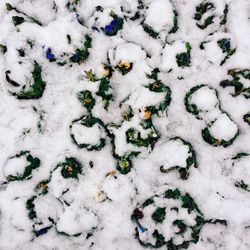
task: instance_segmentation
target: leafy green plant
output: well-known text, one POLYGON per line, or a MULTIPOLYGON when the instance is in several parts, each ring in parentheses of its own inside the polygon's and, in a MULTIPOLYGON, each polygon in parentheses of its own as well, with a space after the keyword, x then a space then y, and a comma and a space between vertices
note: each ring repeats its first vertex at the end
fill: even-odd
POLYGON ((42 69, 40 65, 35 61, 34 62, 34 68, 32 72, 33 83, 27 91, 25 85, 19 93, 15 93, 11 92, 14 97, 15 95, 17 99, 22 100, 37 99, 41 98, 45 89, 46 85, 42 78, 42 69))
POLYGON ((195 152, 192 145, 188 142, 179 137, 173 137, 175 138, 171 138, 170 141, 181 141, 183 145, 184 146, 188 147, 188 153, 189 155, 186 160, 186 166, 184 167, 177 166, 173 166, 167 169, 163 168, 165 167, 163 166, 160 167, 160 171, 164 173, 168 173, 174 170, 178 170, 180 175, 180 178, 184 180, 185 180, 188 178, 190 171, 191 167, 193 167, 197 168, 198 166, 195 152))
POLYGON ((78 100, 79 100, 84 107, 89 111, 92 110, 95 105, 95 99, 93 97, 91 92, 87 90, 86 90, 79 92, 77 95, 78 100))
POLYGON ((65 160, 65 162, 59 164, 57 167, 61 167, 61 173, 64 178, 73 178, 78 179, 78 175, 81 174, 82 174, 82 166, 80 162, 75 158, 71 157, 67 157, 65 160))
POLYGON ((75 123, 76 125, 76 123, 86 127, 89 128, 93 127, 94 125, 98 125, 98 128, 104 132, 105 131, 104 127, 105 129, 104 123, 98 118, 93 117, 91 114, 90 114, 82 116, 78 119, 74 120, 70 126, 71 133, 71 137, 74 143, 80 148, 84 148, 88 150, 89 151, 98 151, 102 149, 105 145, 106 143, 106 139, 107 138, 103 137, 100 138, 98 143, 93 145, 88 143, 82 143, 77 141, 74 134, 72 132, 72 128, 75 123))
POLYGON ((221 61, 220 65, 223 65, 226 61, 227 60, 236 52, 236 48, 232 48, 231 45, 231 39, 229 38, 226 38, 222 39, 218 41, 217 42, 218 46, 221 48, 222 52, 226 54, 225 58, 221 61))
POLYGON ((169 249, 187 249, 191 243, 197 243, 199 240, 199 235, 202 228, 205 224, 221 224, 225 226, 228 224, 225 220, 217 219, 206 219, 193 198, 187 193, 183 194, 177 189, 168 189, 164 192, 153 196, 147 199, 133 211, 131 218, 136 225, 135 232, 135 237, 143 247, 158 248, 165 246, 169 249), (167 239, 163 234, 166 227, 166 220, 168 213, 167 211, 171 211, 171 210, 176 212, 177 219, 175 219, 171 222, 168 217, 168 223, 172 223, 173 228, 178 228, 174 230, 173 235, 167 239), (188 220, 178 219, 178 215, 183 213, 179 210, 187 210, 187 214, 194 218, 195 224, 189 224, 188 220), (142 223, 149 220, 144 220, 145 217, 151 217, 152 223, 147 225, 147 229, 142 223), (174 243, 174 238, 181 234, 183 241, 178 243, 174 243), (176 206, 172 204, 171 200, 176 200, 175 204, 180 204, 176 206), (147 237, 143 236, 147 230, 147 237))
POLYGON ((205 20, 202 20, 203 17, 208 11, 216 9, 213 3, 206 1, 205 1, 196 6, 196 10, 194 18, 197 22, 196 24, 200 29, 204 29, 208 27, 211 23, 212 25, 215 16, 216 15, 212 14, 205 18, 205 20))
POLYGON ((10 158, 10 160, 14 158, 18 158, 17 159, 21 158, 25 158, 27 165, 26 165, 23 173, 16 175, 9 175, 6 177, 8 181, 20 181, 27 180, 31 178, 32 178, 32 174, 33 170, 39 168, 40 164, 40 159, 37 158, 32 156, 29 151, 21 151, 20 153, 10 158))
POLYGON ((250 97, 250 87, 244 87, 244 85, 242 82, 241 78, 245 79, 246 80, 250 80, 250 70, 248 69, 231 69, 228 71, 228 75, 229 75, 234 79, 230 80, 228 79, 220 82, 220 86, 224 88, 227 87, 233 87, 234 89, 234 93, 231 95, 234 97, 241 95, 242 95, 247 99, 249 99, 250 97))
POLYGON ((237 132, 230 140, 218 139, 213 137, 210 132, 209 129, 213 124, 215 122, 213 121, 206 127, 202 130, 202 136, 204 140, 205 141, 211 145, 216 147, 220 146, 227 147, 231 145, 235 140, 238 137, 239 133, 239 129, 237 132))
POLYGON ((191 50, 192 48, 189 42, 186 42, 185 47, 186 45, 186 52, 181 53, 176 55, 176 60, 178 67, 189 67, 191 64, 191 50))

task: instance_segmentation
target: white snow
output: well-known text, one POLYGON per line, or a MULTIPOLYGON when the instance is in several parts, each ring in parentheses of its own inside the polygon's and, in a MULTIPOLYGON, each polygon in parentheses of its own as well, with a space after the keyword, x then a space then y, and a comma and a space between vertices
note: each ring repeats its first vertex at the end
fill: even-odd
POLYGON ((162 53, 162 57, 160 67, 162 70, 167 71, 173 68, 177 68, 178 66, 176 60, 176 55, 182 53, 186 52, 186 49, 185 42, 179 40, 177 41, 176 41, 172 44, 166 44, 164 48, 162 53))
POLYGON ((230 119, 228 115, 224 113, 225 114, 221 114, 221 115, 213 124, 209 130, 212 136, 217 139, 222 139, 226 141, 232 139, 236 134, 238 130, 237 125, 230 119))
POLYGON ((210 111, 215 108, 218 104, 218 98, 217 98, 215 90, 207 86, 204 86, 194 92, 190 100, 190 102, 196 105, 198 109, 199 110, 206 111, 210 111))
MULTIPOLYGON (((250 152, 250 126, 242 120, 243 115, 249 112, 249 100, 240 95, 232 97, 233 88, 222 88, 218 83, 228 78, 228 69, 248 69, 250 64, 249 52, 250 48, 249 0, 212 0, 216 8, 203 16, 203 20, 210 15, 215 15, 214 22, 203 30, 198 28, 194 19, 195 7, 203 1, 143 0, 145 8, 139 9, 139 0, 42 0, 1 0, 0 5, 0 44, 7 47, 7 53, 0 52, 0 167, 0 250, 21 250, 82 249, 105 250, 144 249, 135 237, 135 222, 130 219, 134 209, 158 192, 163 192, 171 186, 191 195, 206 219, 227 219, 227 226, 210 224, 203 225, 198 243, 191 243, 187 250, 250 250, 250 206, 249 191, 235 187, 235 182, 242 180, 250 186, 249 157, 237 160, 231 160, 239 152, 250 152), (120 155, 137 150, 142 153, 132 160, 133 166, 129 174, 123 175, 117 169, 117 160, 113 156, 114 147, 98 125, 88 129, 78 123, 73 125, 72 129, 79 143, 97 144, 104 135, 108 144, 100 151, 88 151, 75 146, 70 136, 72 122, 86 114, 86 110, 77 99, 77 93, 83 90, 91 91, 96 102, 91 115, 99 118, 107 125, 111 123, 122 124, 120 128, 111 130, 115 136, 115 151, 120 155), (141 128, 142 120, 138 109, 148 105, 156 105, 164 98, 162 93, 152 93, 144 87, 154 81, 146 76, 159 67, 158 79, 171 89, 171 102, 164 116, 153 115, 152 122, 160 137, 152 151, 126 143, 125 131, 132 126, 140 130, 144 139, 149 133, 141 128), (47 83, 42 98, 30 100, 19 100, 10 94, 11 91, 20 91, 23 86, 33 84, 32 73, 34 59, 42 66, 42 78, 47 83), (113 97, 107 110, 103 106, 102 98, 95 94, 99 88, 99 82, 87 81, 85 72, 90 70, 100 78, 104 72, 101 65, 110 63, 114 70, 110 82, 113 97), (192 144, 196 153, 198 166, 192 170, 187 180, 182 180, 175 174, 161 173, 158 166, 163 165, 166 169, 174 165, 185 167, 189 149, 179 142, 169 140, 177 135, 192 144), (61 66, 46 59, 46 50, 50 47, 55 57, 68 58, 77 48, 81 48, 86 34, 92 36, 92 46, 89 50, 89 57, 83 64, 71 63, 61 66), (41 165, 30 180, 8 182, 5 177, 22 173, 26 164, 24 158, 10 159, 15 153, 26 149, 41 160, 41 165), (83 174, 77 179, 62 177, 60 168, 54 169, 66 157, 76 157, 83 166, 83 174), (186 110, 184 100, 190 88, 201 84, 209 85, 193 95, 192 100, 205 114, 198 119, 186 110), (228 147, 214 147, 203 140, 200 131, 214 121, 209 130, 216 139, 231 140, 240 129, 239 137, 228 147), (125 21, 123 27, 116 36, 106 36, 100 28, 105 27, 112 19, 109 14, 112 10, 125 21), (30 20, 17 26, 13 25, 12 16, 25 16, 5 9, 7 2, 18 9, 39 20, 43 26, 37 25, 30 20), (236 52, 224 65, 218 66, 224 56, 217 44, 218 39, 230 38, 236 52), (185 41, 192 46, 190 67, 180 68, 176 62, 176 54, 186 52, 185 41), (26 201, 34 196, 38 196, 34 202, 38 219, 29 220, 26 201), (120 61, 127 61, 134 64, 132 70, 123 76, 116 67, 120 61), (35 190, 37 184, 52 177, 48 185, 49 194, 39 195, 35 190), (121 113, 129 104, 135 115, 131 121, 122 121, 121 113), (161 34, 155 40, 145 32, 142 26, 143 22, 161 34), (177 10, 179 30, 175 33, 167 34, 173 26, 173 10, 177 10), (229 7, 227 25, 220 25, 226 3, 229 7), (53 226, 46 233, 36 238, 33 231, 42 229, 47 226, 53 226), (6 79, 5 70, 10 70, 10 78, 19 83, 20 87, 14 87, 6 79), (76 12, 67 8, 68 1, 75 6, 76 12), (25 57, 19 56, 18 49, 25 50, 25 57), (137 11, 140 15, 139 19, 131 20, 137 11), (105 11, 95 11, 99 4, 105 11), (33 49, 26 41, 34 42, 33 49), (212 88, 218 91, 218 100, 212 88), (94 234, 86 240, 88 232, 94 234), (68 42, 67 35, 71 36, 71 43, 68 42), (202 51, 200 44, 206 42, 202 51), (65 236, 57 231, 72 235, 65 236), (84 25, 79 24, 78 19, 83 21, 84 25), (99 31, 92 29, 95 25, 99 31), (71 236, 80 233, 79 237, 71 236), (96 199, 98 192, 102 194, 96 199), (54 225, 48 217, 54 220, 54 225)), ((173 243, 180 244, 191 236, 190 230, 179 236, 174 235, 178 229, 170 224, 176 219, 183 219, 188 225, 194 225, 194 215, 181 208, 177 214, 170 206, 181 206, 178 202, 168 202, 158 199, 156 205, 166 206, 167 216, 162 226, 152 222, 151 214, 156 207, 149 207, 143 219, 148 230, 142 237, 156 243, 151 234, 156 228, 168 239, 174 234, 173 243)), ((250 87, 250 81, 240 79, 246 87, 250 87)))
POLYGON ((171 140, 160 145, 157 145, 154 151, 153 152, 153 159, 157 166, 163 166, 165 170, 171 167, 178 166, 182 168, 186 168, 186 160, 190 155, 188 146, 184 145, 182 141, 179 139, 175 139, 177 140, 171 140))
POLYGON ((159 32, 163 30, 164 29, 168 29, 170 30, 173 25, 173 19, 174 17, 172 4, 167 0, 155 0, 150 3, 146 12, 146 16, 145 23, 151 27, 157 32, 159 32))
POLYGON ((17 176, 23 174, 24 171, 26 166, 30 164, 26 161, 26 157, 18 157, 20 158, 13 157, 15 158, 8 159, 4 168, 4 173, 6 177, 11 175, 13 176, 17 176))
POLYGON ((91 127, 87 127, 79 123, 74 123, 72 126, 72 133, 74 136, 78 144, 93 144, 91 145, 97 144, 100 142, 100 138, 102 138, 103 133, 101 130, 99 125, 97 124, 95 124, 91 127))

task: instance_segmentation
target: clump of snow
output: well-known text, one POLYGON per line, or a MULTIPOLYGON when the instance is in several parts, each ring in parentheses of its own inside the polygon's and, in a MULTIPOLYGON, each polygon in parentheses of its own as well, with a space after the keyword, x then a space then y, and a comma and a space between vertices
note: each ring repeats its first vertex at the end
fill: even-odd
POLYGON ((186 43, 180 40, 178 40, 171 44, 166 44, 164 48, 162 53, 162 57, 160 67, 162 70, 167 71, 178 67, 176 60, 176 55, 182 53, 186 52, 186 43))
POLYGON ((165 29, 171 30, 169 29, 171 29, 173 25, 174 17, 173 8, 171 2, 167 0, 168 1, 162 0, 155 0, 150 3, 146 12, 146 16, 145 23, 151 27, 157 32, 159 32, 165 29))
POLYGON ((230 119, 228 115, 224 113, 219 116, 209 129, 210 132, 213 137, 220 140, 225 140, 227 141, 231 139, 237 134, 238 128, 236 124, 230 119))
POLYGON ((74 123, 71 130, 73 135, 74 135, 75 139, 78 144, 93 144, 91 145, 97 144, 99 143, 101 138, 103 138, 104 134, 104 132, 100 127, 98 124, 95 124, 91 127, 87 127, 78 122, 79 123, 74 123))
MULTIPOLYGON (((165 191, 168 183, 193 197, 205 219, 226 219, 227 226, 219 224, 204 224, 197 244, 191 243, 188 249, 199 250, 204 249, 249 250, 250 246, 249 191, 234 185, 242 180, 249 186, 249 158, 232 160, 238 152, 250 152, 249 138, 250 134, 249 126, 243 120, 243 115, 249 112, 249 100, 240 95, 232 96, 228 90, 220 87, 219 83, 226 78, 229 69, 249 69, 250 62, 249 51, 249 0, 230 1, 226 0, 211 1, 215 7, 202 17, 201 24, 207 17, 214 15, 213 22, 206 28, 200 30, 194 17, 197 5, 205 1, 121 0, 62 0, 25 0, 2 0, 0 4, 0 108, 0 162, 2 170, 0 174, 0 249, 78 249, 144 249, 135 236, 136 223, 130 217, 137 206, 160 190, 165 191), (125 134, 127 129, 134 127, 140 131, 143 139, 152 131, 143 129, 141 125, 142 119, 138 110, 147 105, 157 105, 162 99, 162 93, 150 93, 145 87, 154 80, 147 78, 155 68, 159 68, 158 79, 170 88, 172 100, 164 116, 154 115, 147 123, 155 129, 155 135, 159 137, 153 148, 139 147, 126 142, 125 134), (72 128, 79 142, 95 144, 105 135, 107 145, 100 151, 82 150, 74 145, 69 128, 74 120, 87 112, 77 100, 77 93, 83 90, 91 91, 96 103, 90 113, 103 121, 112 135, 103 134, 96 126, 87 128, 77 123, 72 128), (156 164, 185 166, 185 160, 188 155, 187 147, 168 140, 177 136, 186 139, 196 148, 198 167, 185 181, 174 175, 162 174, 156 164), (21 101, 9 93, 33 85, 32 73, 34 61, 41 65, 43 79, 47 84, 42 98, 21 101), (23 159, 10 159, 14 153, 30 149, 41 161, 41 166, 32 178, 24 181, 6 181, 6 176, 21 173, 24 169, 23 159), (46 58, 46 51, 50 48, 55 57, 64 59, 83 47, 86 33, 93 39, 88 58, 82 63, 68 63, 63 66, 46 58), (113 68, 112 76, 108 78, 110 85, 108 93, 113 95, 108 108, 104 109, 102 97, 96 94, 100 87, 100 81, 92 82, 86 79, 86 72, 91 70, 100 79, 105 72, 102 63, 113 68), (55 162, 67 156, 77 157, 84 167, 84 173, 77 179, 64 179, 59 168, 55 170, 55 162), (218 91, 219 101, 215 98, 214 91, 206 87, 193 95, 192 102, 206 112, 199 121, 187 112, 184 103, 185 96, 191 88, 205 82, 218 91), (120 156, 135 150, 141 153, 133 159, 131 171, 122 175, 117 168, 117 160, 114 153, 120 156), (240 130, 239 139, 228 147, 214 147, 203 140, 201 131, 205 126, 216 140, 230 140, 240 130), (106 36, 101 28, 113 21, 109 13, 113 10, 124 21, 122 29, 114 37, 106 36), (224 55, 216 43, 221 38, 230 38, 235 52, 225 64, 220 65, 224 55), (192 46, 190 67, 178 67, 176 55, 186 52, 185 40, 192 46), (123 76, 117 67, 121 60, 133 63, 132 70, 123 76), (30 219, 27 201, 35 195, 34 204, 38 219, 30 219), (48 179, 48 194, 41 195, 35 191, 37 184, 48 179), (134 116, 129 122, 120 115, 129 105, 134 112, 134 116), (155 39, 144 30, 143 24, 150 26, 160 35, 155 39), (168 34, 174 23, 174 9, 177 13, 178 31, 168 34), (16 87, 6 80, 6 70, 11 70, 9 77, 21 86, 16 87), (24 17, 25 22, 15 26, 12 16, 24 17), (227 22, 221 26, 225 5, 228 4, 227 22), (37 237, 33 230, 40 230, 43 234, 37 237), (121 127, 109 129, 112 122, 121 127), (17 9, 7 10, 6 3, 17 9), (219 103, 228 114, 220 110, 219 103), (42 23, 37 25, 32 18, 42 23), (199 47, 204 42, 204 51, 199 47), (51 227, 47 232, 43 227, 51 227)), ((156 240, 149 235, 155 226, 168 240, 174 235, 173 244, 180 244, 191 236, 190 229, 182 235, 176 235, 178 228, 171 224, 177 217, 193 227, 194 215, 179 207, 178 216, 171 206, 180 206, 178 202, 163 202, 159 199, 157 205, 167 207, 167 215, 162 227, 153 221, 151 215, 155 208, 149 206, 143 218, 148 229, 144 234, 140 233, 142 238, 154 244, 156 240)), ((240 77, 244 86, 249 88, 249 81, 240 77)))
POLYGON ((197 106, 198 110, 205 111, 210 111, 215 108, 218 104, 219 102, 215 89, 213 89, 208 86, 204 86, 195 91, 190 100, 191 103, 197 106))
POLYGON ((184 168, 186 167, 186 161, 187 159, 190 155, 188 146, 183 144, 183 142, 179 139, 174 139, 176 140, 171 140, 160 145, 157 145, 154 151, 153 152, 153 158, 157 166, 164 166, 164 169, 166 169, 177 166, 184 168))
POLYGON ((12 176, 16 176, 21 175, 24 171, 26 167, 29 163, 27 162, 25 157, 21 157, 17 158, 16 157, 8 159, 4 168, 4 173, 6 177, 12 175, 12 176))

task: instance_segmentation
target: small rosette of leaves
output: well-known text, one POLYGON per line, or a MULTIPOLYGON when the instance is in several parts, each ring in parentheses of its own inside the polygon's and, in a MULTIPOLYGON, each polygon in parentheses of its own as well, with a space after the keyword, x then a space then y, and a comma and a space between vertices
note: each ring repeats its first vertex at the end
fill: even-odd
POLYGON ((197 4, 195 11, 194 20, 196 20, 196 23, 197 27, 203 30, 207 28, 211 25, 217 23, 218 23, 219 26, 221 26, 225 25, 227 21, 227 17, 229 8, 228 4, 225 4, 223 12, 221 14, 216 12, 216 5, 211 1, 210 1, 204 0, 206 1, 202 1, 198 6, 197 4))
POLYGON ((43 235, 47 233, 53 227, 54 227, 56 222, 58 218, 59 210, 61 213, 62 209, 62 203, 57 199, 51 195, 47 193, 46 194, 40 195, 34 195, 26 201, 26 208, 28 213, 28 217, 32 223, 32 232, 34 237, 38 237, 43 235), (44 211, 43 210, 43 215, 41 217, 41 206, 43 207, 44 211))
POLYGON ((121 157, 117 155, 114 155, 114 156, 117 161, 116 169, 122 174, 128 174, 131 170, 133 166, 132 161, 132 159, 140 154, 140 152, 131 152, 127 154, 126 155, 121 157))
POLYGON ((137 129, 132 127, 133 128, 129 128, 126 132, 126 139, 127 143, 130 143, 138 147, 149 147, 149 145, 152 149, 154 145, 155 144, 159 137, 156 130, 152 127, 148 129, 147 128, 148 132, 146 139, 141 136, 141 132, 137 129))
POLYGON ((92 115, 88 114, 78 119, 74 120, 70 126, 71 133, 71 137, 74 143, 80 148, 84 148, 88 150, 89 151, 99 151, 105 146, 106 142, 105 124, 98 118, 93 117, 92 115), (86 136, 87 134, 90 141, 94 141, 94 143, 90 143, 86 140, 86 136))
POLYGON ((204 216, 198 207, 198 206, 192 197, 187 193, 183 194, 177 189, 168 189, 163 193, 155 195, 147 199, 139 206, 135 209, 131 217, 134 223, 136 224, 135 235, 141 245, 145 247, 158 248, 165 246, 169 249, 187 249, 191 243, 197 243, 199 240, 199 235, 202 228, 205 223, 213 223, 211 224, 221 223, 225 225, 225 220, 205 220, 204 216), (180 215, 184 213, 191 218, 186 218, 180 215), (173 232, 170 233, 166 228, 171 228, 173 232), (172 225, 167 225, 166 223, 170 223, 172 225))
MULTIPOLYGON (((81 64, 85 62, 89 55, 89 49, 92 48, 92 38, 87 34, 86 34, 82 42, 82 47, 76 48, 74 52, 74 53, 71 54, 63 53, 57 57, 56 56, 53 52, 53 49, 49 47, 49 48, 46 49, 45 55, 47 59, 51 62, 58 62, 56 63, 60 66, 63 66, 67 64, 74 63, 81 64)), ((67 39, 71 44, 71 38, 68 34, 67 39)))
POLYGON ((103 105, 105 109, 108 109, 110 102, 111 101, 113 100, 112 87, 111 87, 109 78, 105 77, 100 80, 98 92, 97 90, 96 95, 101 97, 103 102, 103 105))
POLYGON ((160 93, 164 93, 165 95, 164 99, 158 104, 153 106, 147 106, 146 108, 150 113, 150 117, 155 114, 159 116, 159 114, 164 112, 167 108, 169 105, 171 101, 171 91, 169 87, 164 85, 161 81, 158 80, 146 86, 151 92, 160 93))
POLYGON ((202 131, 202 136, 204 140, 205 141, 211 145, 216 147, 220 146, 227 147, 231 145, 235 140, 238 136, 240 132, 237 125, 231 119, 225 112, 224 114, 223 114, 215 120, 208 124, 202 131), (216 132, 219 133, 225 133, 223 132, 230 129, 233 130, 229 133, 231 133, 230 139, 227 134, 227 138, 223 138, 223 136, 219 137, 221 138, 216 138, 216 136, 214 136, 212 131, 214 126, 216 126, 218 131, 216 132), (224 126, 223 124, 223 120, 226 121, 224 126))
POLYGON ((197 119, 201 119, 200 117, 201 113, 210 111, 218 106, 219 107, 220 105, 218 97, 218 93, 216 89, 213 88, 203 84, 192 87, 186 95, 184 100, 186 109, 189 113, 191 113, 196 116, 197 119), (194 97, 198 97, 196 98, 204 100, 204 96, 206 98, 207 96, 207 99, 209 95, 209 99, 213 101, 210 104, 208 101, 206 106, 202 105, 198 105, 200 104, 196 102, 198 101, 194 101, 194 97))
MULTIPOLYGON (((24 169, 22 173, 18 173, 14 175, 11 174, 6 176, 7 180, 10 181, 20 181, 27 180, 32 178, 32 173, 35 169, 39 168, 40 164, 40 159, 37 158, 32 156, 29 151, 22 151, 18 154, 17 154, 9 159, 8 158, 8 163, 7 168, 10 167, 12 167, 12 164, 16 164, 14 161, 12 162, 13 159, 18 160, 25 160, 26 162, 26 166, 24 166, 24 169)), ((8 172, 8 169, 5 170, 8 172)), ((14 165, 13 167, 15 167, 14 165)))
POLYGON ((218 41, 217 42, 218 45, 221 49, 224 54, 226 54, 225 58, 221 61, 220 65, 223 65, 229 58, 230 57, 236 52, 236 48, 232 48, 231 41, 231 39, 229 38, 224 38, 218 41))
POLYGON ((241 95, 248 99, 250 98, 250 87, 245 87, 243 83, 250 80, 250 70, 248 69, 231 69, 228 71, 228 75, 230 75, 232 79, 230 79, 224 80, 220 82, 220 86, 224 88, 227 87, 233 87, 234 89, 234 93, 231 95, 234 97, 241 95))
POLYGON ((152 6, 152 1, 149 5, 143 2, 144 1, 139 1, 139 5, 138 7, 139 11, 135 14, 136 15, 130 19, 132 20, 136 20, 142 17, 143 20, 141 22, 142 27, 145 32, 150 36, 155 39, 157 39, 162 36, 161 35, 163 32, 166 36, 168 34, 172 34, 177 32, 179 27, 178 22, 178 14, 172 3, 170 4, 172 5, 170 9, 164 5, 163 7, 165 12, 168 13, 169 11, 173 13, 171 14, 167 14, 168 16, 171 15, 173 19, 172 18, 172 22, 167 18, 166 17, 165 23, 161 25, 161 27, 156 28, 157 23, 153 21, 153 23, 148 23, 147 17, 147 11, 151 12, 150 15, 156 15, 158 14, 155 7, 152 6), (166 7, 167 9, 164 8, 166 7))
POLYGON ((61 168, 61 175, 65 178, 73 178, 78 179, 78 175, 81 174, 82 174, 82 164, 75 158, 71 157, 67 157, 64 162, 58 164, 57 167, 61 168))
MULTIPOLYGON (((18 99, 21 100, 37 99, 41 98, 44 92, 46 85, 42 78, 42 69, 40 65, 35 61, 34 62, 34 67, 32 73, 33 84, 30 86, 25 85, 22 88, 19 92, 12 92, 10 93, 18 99)), ((6 78, 7 82, 9 80, 13 81, 8 76, 8 74, 6 74, 6 78)), ((16 87, 20 85, 18 83, 18 85, 16 87)))
POLYGON ((89 111, 91 111, 95 105, 95 100, 92 95, 92 94, 89 90, 85 90, 80 92, 77 94, 77 97, 81 104, 89 111))
MULTIPOLYGON (((169 142, 171 143, 173 142, 177 143, 188 150, 188 156, 185 161, 185 166, 172 166, 166 169, 165 169, 164 165, 160 167, 160 171, 163 173, 168 173, 174 170, 178 170, 181 179, 186 180, 188 177, 190 173, 190 169, 193 167, 197 168, 198 166, 197 161, 196 154, 194 150, 192 145, 188 142, 179 137, 173 137, 175 138, 171 138, 169 142)), ((169 155, 166 154, 167 157, 171 158, 171 155, 167 156, 169 155)), ((175 152, 178 153, 178 152, 179 151, 175 152)))
POLYGON ((194 18, 197 22, 196 23, 197 27, 201 28, 199 29, 204 29, 206 28, 214 22, 215 14, 214 16, 213 12, 209 15, 205 15, 207 16, 205 18, 202 17, 206 16, 204 15, 212 10, 215 10, 215 6, 212 2, 206 1, 205 1, 196 6, 196 10, 194 18))

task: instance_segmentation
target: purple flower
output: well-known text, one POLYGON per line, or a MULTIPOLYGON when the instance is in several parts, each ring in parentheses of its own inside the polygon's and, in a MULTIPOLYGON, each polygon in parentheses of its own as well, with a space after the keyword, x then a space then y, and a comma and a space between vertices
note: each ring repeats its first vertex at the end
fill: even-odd
POLYGON ((55 59, 55 55, 52 53, 51 52, 51 48, 48 48, 46 52, 46 58, 49 60, 51 60, 55 59))
POLYGON ((122 28, 123 24, 123 20, 120 18, 117 18, 113 19, 110 23, 105 26, 104 30, 107 35, 116 35, 118 30, 122 28))

